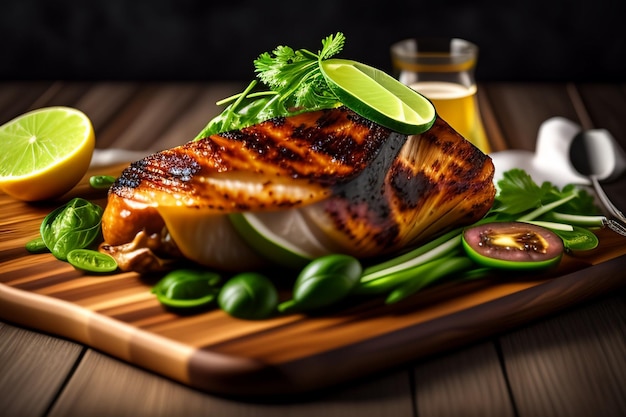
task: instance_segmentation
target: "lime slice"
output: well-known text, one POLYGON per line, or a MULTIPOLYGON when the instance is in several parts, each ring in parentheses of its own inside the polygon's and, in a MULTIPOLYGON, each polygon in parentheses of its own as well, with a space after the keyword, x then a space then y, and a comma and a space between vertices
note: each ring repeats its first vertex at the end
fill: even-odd
POLYGON ((94 131, 91 122, 85 114, 76 109, 65 107, 48 107, 26 113, 0 126, 0 143, 2 150, 0 157, 0 189, 13 197, 27 201, 45 200, 60 196, 76 185, 87 171, 95 145, 94 131))
POLYGON ((434 106, 428 99, 384 72, 364 64, 350 60, 336 59, 329 59, 320 62, 321 70, 332 92, 348 107, 358 114, 383 126, 403 134, 419 134, 429 129, 435 121, 436 113, 434 106))
POLYGON ((297 209, 281 211, 233 213, 229 214, 230 221, 238 232, 254 250, 275 264, 291 268, 299 269, 318 257, 332 252, 325 243, 317 237, 309 224, 297 209))

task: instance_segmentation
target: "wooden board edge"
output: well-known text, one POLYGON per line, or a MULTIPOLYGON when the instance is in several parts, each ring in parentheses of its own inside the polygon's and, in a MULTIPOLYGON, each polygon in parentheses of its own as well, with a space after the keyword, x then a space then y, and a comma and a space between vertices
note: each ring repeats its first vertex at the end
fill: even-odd
POLYGON ((362 377, 487 337, 624 286, 623 273, 626 269, 626 255, 552 279, 546 282, 486 303, 424 323, 420 323, 373 338, 319 354, 312 358, 303 358, 277 365, 264 364, 254 359, 230 356, 193 347, 140 329, 65 301, 17 289, 0 283, 0 318, 76 341, 130 363, 203 391, 218 394, 249 397, 307 393, 362 377), (494 325, 487 327, 475 324, 488 321, 494 325), (589 273, 598 278, 588 280, 589 273))
POLYGON ((190 385, 204 391, 242 398, 270 398, 274 396, 295 395, 305 395, 398 367, 425 357, 444 353, 451 350, 501 333, 600 296, 624 286, 623 271, 626 271, 626 254, 608 261, 573 272, 492 301, 487 302, 453 314, 391 332, 381 336, 322 353, 313 357, 298 359, 283 364, 264 367, 249 368, 244 372, 231 374, 225 379, 214 379, 208 356, 212 352, 196 350, 190 358, 190 385), (476 323, 491 321, 492 326, 476 326, 476 323), (592 280, 587 279, 590 273, 598 278, 592 280))
MULTIPOLYGON (((193 385, 189 375, 189 364, 195 348, 165 337, 142 330, 120 321, 97 313, 66 301, 22 290, 0 283, 0 316, 3 320, 78 342, 139 367, 149 370, 187 385, 193 385)), ((237 374, 255 371, 261 366, 254 361, 243 358, 229 357, 223 354, 204 352, 204 366, 214 378, 219 379, 219 375, 237 374)))

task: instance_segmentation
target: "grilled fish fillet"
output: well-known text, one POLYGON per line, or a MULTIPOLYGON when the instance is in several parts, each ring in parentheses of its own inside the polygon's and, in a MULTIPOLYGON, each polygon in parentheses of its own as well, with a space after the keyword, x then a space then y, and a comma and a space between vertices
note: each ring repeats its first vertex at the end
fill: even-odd
POLYGON ((210 267, 229 270, 244 270, 262 266, 265 260, 246 243, 246 236, 239 235, 228 219, 228 213, 247 212, 271 213, 279 217, 287 210, 299 210, 314 234, 323 236, 329 251, 346 253, 365 258, 396 252, 425 241, 451 228, 475 222, 490 209, 495 195, 493 180, 494 168, 490 158, 464 139, 439 117, 432 128, 423 134, 407 137, 376 124, 343 107, 270 120, 236 131, 222 133, 154 154, 127 167, 109 191, 108 203, 103 216, 104 243, 100 249, 113 255, 123 269, 143 272, 160 268, 170 259, 185 258, 210 267))

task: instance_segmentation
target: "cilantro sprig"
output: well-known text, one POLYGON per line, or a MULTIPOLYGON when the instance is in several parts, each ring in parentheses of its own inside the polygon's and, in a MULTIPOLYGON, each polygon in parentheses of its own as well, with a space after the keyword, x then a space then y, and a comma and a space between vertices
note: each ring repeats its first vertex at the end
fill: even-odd
POLYGON ((319 62, 328 59, 337 54, 343 49, 345 38, 341 32, 334 36, 329 36, 322 41, 322 50, 315 54, 305 49, 295 50, 286 46, 280 46, 275 49, 272 55, 266 52, 262 54, 254 62, 258 78, 280 97, 279 101, 284 102, 286 109, 314 109, 334 107, 338 101, 337 97, 331 92, 325 80, 320 68, 319 62))
POLYGON ((304 112, 337 107, 341 102, 329 88, 320 69, 320 62, 338 54, 343 48, 345 41, 343 33, 339 32, 322 40, 322 49, 316 53, 303 49, 295 50, 287 46, 278 46, 271 54, 267 52, 261 54, 254 62, 258 80, 254 79, 243 92, 219 101, 218 105, 229 104, 223 112, 210 121, 206 127, 196 136, 196 140, 221 132, 240 129, 279 116, 291 116, 304 112), (258 90, 258 81, 270 89, 258 90))
POLYGON ((600 210, 595 204, 593 196, 583 189, 572 184, 567 185, 561 189, 549 182, 544 182, 540 185, 534 182, 531 176, 522 169, 512 169, 503 173, 503 177, 497 184, 499 190, 494 203, 486 218, 493 218, 510 220, 516 218, 550 216, 561 213, 579 216, 585 218, 600 214, 600 210))

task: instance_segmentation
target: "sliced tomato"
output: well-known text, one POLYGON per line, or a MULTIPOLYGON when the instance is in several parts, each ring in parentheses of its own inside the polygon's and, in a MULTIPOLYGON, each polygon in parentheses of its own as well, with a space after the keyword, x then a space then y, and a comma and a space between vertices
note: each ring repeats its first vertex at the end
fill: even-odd
POLYGON ((539 226, 521 222, 492 222, 478 225, 465 229, 462 236, 463 246, 469 257, 479 264, 495 268, 518 270, 526 270, 545 269, 557 265, 560 261, 564 252, 564 247, 562 239, 552 231, 539 226))

